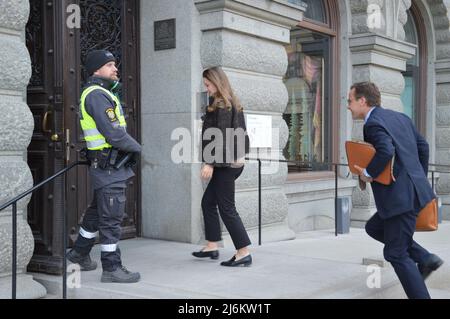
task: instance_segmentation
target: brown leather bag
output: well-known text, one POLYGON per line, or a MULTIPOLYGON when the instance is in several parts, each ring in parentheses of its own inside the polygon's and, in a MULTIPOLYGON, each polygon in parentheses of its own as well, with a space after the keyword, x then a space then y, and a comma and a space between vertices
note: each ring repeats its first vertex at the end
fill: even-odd
MULTIPOLYGON (((346 141, 345 144, 349 168, 352 174, 359 175, 361 174, 355 166, 356 165, 364 169, 368 166, 374 156, 377 150, 369 143, 361 141, 346 141)), ((393 174, 394 156, 388 163, 382 173, 377 177, 373 179, 381 184, 388 185, 395 181, 393 174)))
POLYGON ((436 198, 435 198, 427 204, 419 213, 416 220, 416 231, 434 231, 438 229, 438 204, 436 198))

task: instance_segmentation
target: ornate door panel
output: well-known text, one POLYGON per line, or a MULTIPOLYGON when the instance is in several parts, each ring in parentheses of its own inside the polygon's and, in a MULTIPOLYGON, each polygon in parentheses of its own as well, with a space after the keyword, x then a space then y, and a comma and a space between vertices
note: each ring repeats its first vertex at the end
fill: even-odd
MULTIPOLYGON (((28 161, 36 183, 52 175, 67 165, 79 159, 79 151, 84 145, 79 125, 79 98, 82 85, 85 79, 83 65, 86 54, 89 50, 104 48, 109 50, 117 57, 123 86, 122 95, 124 109, 130 134, 139 141, 138 108, 139 83, 138 78, 138 0, 30 0, 30 16, 26 31, 27 45, 31 56, 33 73, 28 88, 27 100, 35 120, 35 128, 32 140, 28 150, 28 161), (81 12, 81 28, 70 28, 66 25, 67 7, 72 4, 80 5, 81 12)), ((86 167, 79 167, 68 174, 66 178, 60 178, 32 196, 28 212, 28 218, 35 237, 35 251, 29 266, 29 270, 60 274, 62 262, 62 213, 67 214, 70 246, 76 237, 78 223, 92 197, 86 167)), ((138 233, 139 216, 139 175, 129 181, 127 199, 127 215, 123 224, 123 238, 135 237, 138 233)))
MULTIPOLYGON (((30 54, 32 65, 32 73, 27 92, 27 102, 33 114, 34 120, 34 130, 31 142, 28 149, 28 163, 31 169, 35 183, 39 182, 54 174, 58 167, 58 157, 61 161, 63 154, 62 144, 56 134, 58 123, 62 118, 62 101, 60 76, 58 72, 58 43, 55 38, 57 21, 55 15, 57 1, 31 0, 30 5, 30 15, 26 30, 26 43, 30 54)), ((57 248, 54 244, 54 220, 60 220, 60 210, 55 208, 62 205, 61 193, 57 191, 62 187, 62 179, 57 179, 55 183, 51 183, 34 193, 28 207, 28 221, 32 229, 35 240, 35 247, 33 259, 29 266, 30 270, 41 270, 53 273, 57 268, 61 258, 49 258, 57 248)))
MULTIPOLYGON (((135 139, 140 140, 137 115, 138 99, 138 57, 138 0, 80 0, 81 16, 81 30, 75 38, 75 46, 79 51, 79 63, 74 65, 81 83, 85 83, 86 77, 84 68, 85 58, 89 51, 97 49, 106 49, 113 53, 116 58, 122 85, 123 85, 120 96, 127 123, 127 130, 135 139)), ((87 205, 92 200, 92 191, 88 188, 86 167, 81 167, 76 175, 72 174, 69 180, 68 196, 71 240, 76 237, 77 223, 82 217, 87 205)), ((139 175, 135 177, 128 181, 126 215, 122 224, 122 238, 136 237, 138 229, 139 175)), ((82 133, 79 125, 78 108, 67 113, 65 120, 66 128, 70 128, 71 161, 75 161, 79 154, 74 150, 79 150, 85 145, 82 139, 82 133)), ((77 86, 76 95, 70 97, 73 105, 78 103, 81 87, 77 86)), ((135 168, 136 173, 141 169, 135 168)))

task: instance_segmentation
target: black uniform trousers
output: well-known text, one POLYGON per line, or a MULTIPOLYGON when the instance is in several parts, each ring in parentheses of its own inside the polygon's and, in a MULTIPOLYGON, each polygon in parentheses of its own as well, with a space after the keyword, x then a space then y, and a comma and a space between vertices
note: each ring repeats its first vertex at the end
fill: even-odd
MULTIPOLYGON (((99 240, 102 247, 101 258, 103 270, 109 271, 113 271, 121 265, 121 256, 119 248, 105 250, 106 245, 115 245, 119 242, 121 235, 121 225, 125 212, 125 205, 126 199, 124 183, 112 184, 95 190, 93 199, 85 213, 81 226, 86 231, 92 233, 99 231, 99 240)), ((95 238, 89 239, 79 235, 74 247, 76 251, 84 255, 89 253, 95 242, 95 238)))
MULTIPOLYGON (((429 299, 430 297, 422 276, 420 273, 416 263, 423 263, 429 257, 430 253, 413 240, 413 236, 415 229, 418 208, 417 210, 403 213, 387 219, 382 219, 377 212, 372 216, 367 223, 365 228, 368 235, 384 244, 384 258, 391 263, 402 285, 405 292, 410 299, 429 299)), ((417 199, 415 205, 418 206, 417 199)))
POLYGON ((250 240, 235 206, 235 181, 241 174, 244 168, 219 167, 215 167, 213 173, 212 177, 204 193, 201 204, 203 212, 205 228, 205 237, 207 241, 216 242, 222 240, 218 211, 223 222, 230 235, 236 249, 241 249, 251 244, 250 240))

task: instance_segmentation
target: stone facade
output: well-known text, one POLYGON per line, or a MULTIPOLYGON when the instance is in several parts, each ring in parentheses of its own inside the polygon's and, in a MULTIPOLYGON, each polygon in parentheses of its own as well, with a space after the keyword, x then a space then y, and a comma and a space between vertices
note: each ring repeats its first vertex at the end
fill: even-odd
MULTIPOLYGON (((193 242, 200 242, 204 239, 203 220, 200 204, 205 185, 199 180, 200 166, 195 155, 191 157, 192 163, 172 163, 171 152, 176 142, 158 145, 159 153, 151 152, 159 140, 170 141, 174 130, 185 127, 192 135, 192 154, 198 153, 199 148, 197 132, 200 114, 198 94, 204 90, 201 75, 203 70, 211 66, 222 66, 227 73, 234 89, 248 113, 260 114, 267 113, 273 114, 273 127, 279 129, 280 135, 274 131, 273 144, 279 146, 270 156, 279 159, 282 147, 286 144, 288 135, 287 126, 281 116, 287 104, 287 92, 282 80, 287 68, 287 55, 284 47, 290 40, 289 29, 302 19, 302 9, 283 1, 179 1, 175 7, 165 1, 142 2, 141 14, 151 18, 142 22, 142 29, 150 31, 142 34, 141 64, 143 65, 142 82, 148 90, 143 90, 142 103, 142 122, 150 124, 143 127, 142 135, 144 147, 142 193, 151 195, 143 197, 143 235, 148 237, 193 242), (168 14, 177 20, 177 50, 153 51, 153 21, 166 19, 168 14), (168 96, 162 93, 168 89, 175 94, 168 96), (178 201, 170 200, 175 195, 178 201)), ((288 203, 282 188, 287 174, 287 168, 285 164, 275 174, 263 174, 262 184, 264 188, 263 223, 270 226, 272 239, 294 238, 294 233, 287 226, 288 203)), ((254 229, 258 223, 257 166, 255 162, 247 165, 237 184, 237 207, 247 228, 254 229)), ((251 236, 254 242, 256 231, 251 231, 251 236)))
MULTIPOLYGON (((203 69, 218 65, 224 68, 236 93, 245 109, 247 114, 272 114, 273 124, 273 149, 261 157, 283 159, 281 153, 288 140, 288 128, 282 116, 288 101, 287 90, 282 80, 287 68, 287 54, 284 46, 290 42, 290 28, 296 25, 302 18, 303 8, 288 7, 287 4, 270 1, 237 1, 226 3, 219 1, 194 1, 200 13, 202 35, 201 44, 201 60, 203 69)), ((269 236, 266 231, 264 240, 277 240, 295 237, 294 232, 287 227, 288 203, 283 188, 287 175, 287 164, 280 164, 274 172, 269 172, 267 168, 262 170, 262 226, 271 229, 269 236)), ((257 239, 258 211, 258 193, 256 188, 258 184, 258 168, 256 162, 249 162, 237 182, 237 192, 236 197, 237 209, 254 243, 257 239)))
MULTIPOLYGON (((450 34, 449 30, 450 2, 445 0, 443 1, 436 1, 428 0, 427 2, 433 15, 433 25, 435 29, 436 49, 436 58, 435 62, 436 76, 436 148, 435 160, 437 164, 450 165, 450 146, 447 139, 450 138, 450 96, 449 92, 450 86, 450 34)), ((441 197, 443 206, 443 219, 450 219, 450 174, 440 173, 439 180, 436 189, 439 196, 441 197)))
MULTIPOLYGON (((30 142, 34 125, 33 117, 24 99, 27 84, 31 75, 31 65, 29 55, 23 40, 23 34, 29 11, 29 2, 25 0, 5 0, 0 3, 0 45, 2 49, 0 53, 0 109, 3 115, 0 122, 0 203, 4 203, 27 189, 31 188, 33 184, 32 176, 26 161, 26 150, 30 142)), ((26 220, 26 207, 31 197, 26 197, 17 204, 18 222, 17 268, 18 272, 17 283, 17 298, 38 298, 46 295, 46 290, 26 274, 26 267, 32 256, 34 245, 34 239, 30 228, 26 220)), ((12 207, 0 212, 0 298, 11 298, 12 244, 12 207)))
MULTIPOLYGON (((371 81, 377 84, 380 90, 383 107, 403 112, 403 106, 400 98, 404 88, 404 81, 402 73, 406 68, 406 61, 415 54, 415 46, 402 41, 405 37, 403 26, 407 20, 406 11, 411 5, 411 1, 393 0, 395 1, 372 0, 365 1, 351 0, 350 3, 352 15, 357 16, 352 25, 352 33, 350 40, 351 59, 353 66, 352 82, 371 81), (379 9, 378 21, 371 21, 371 13, 379 9), (362 7, 362 2, 367 3, 362 7)), ((351 217, 355 226, 362 225, 376 210, 372 193, 369 186, 365 191, 355 188, 353 194, 353 208, 351 217)), ((352 138, 363 139, 362 131, 363 121, 358 120, 353 123, 352 138)))
MULTIPOLYGON (((403 27, 407 20, 405 11, 411 6, 411 0, 383 1, 384 0, 350 1, 353 15, 360 17, 353 22, 352 27, 353 33, 350 46, 352 51, 353 73, 353 81, 370 80, 379 83, 382 96, 382 102, 385 106, 397 110, 402 110, 401 102, 399 97, 403 90, 404 84, 403 78, 400 72, 404 70, 406 59, 416 52, 412 46, 406 47, 400 41, 405 37, 403 27), (368 14, 367 6, 371 5, 379 5, 383 14, 380 28, 371 30, 360 22, 368 18, 368 14), (366 46, 372 37, 372 47, 366 46), (366 9, 362 6, 363 1, 366 5, 366 9), (365 55, 366 63, 362 62, 365 55), (362 41, 367 43, 361 46, 362 41)), ((428 58, 427 65, 427 107, 426 111, 427 121, 426 137, 430 144, 430 162, 445 165, 450 165, 449 141, 450 137, 450 120, 448 111, 450 100, 449 89, 450 73, 449 65, 450 49, 449 14, 450 1, 421 0, 416 2, 426 28, 428 58)), ((366 189, 365 195, 355 188, 353 199, 354 209, 351 216, 358 220, 366 220, 374 212, 373 199, 366 189)), ((436 192, 442 198, 444 219, 450 219, 450 174, 439 173, 436 192)), ((362 138, 362 122, 355 122, 352 136, 362 138)))
MULTIPOLYGON (((414 46, 404 43, 401 44, 390 38, 378 35, 370 34, 364 34, 360 35, 353 35, 350 39, 350 47, 352 52, 353 74, 353 82, 370 81, 377 83, 380 90, 382 103, 383 106, 397 111, 403 111, 403 106, 400 97, 404 87, 404 81, 401 71, 406 70, 406 60, 414 54, 414 46)), ((355 226, 368 219, 375 211, 375 205, 372 193, 370 187, 367 187, 365 191, 355 188, 353 194, 353 206, 352 217, 355 226)), ((352 138, 363 140, 362 130, 363 121, 359 120, 354 122, 352 138)))

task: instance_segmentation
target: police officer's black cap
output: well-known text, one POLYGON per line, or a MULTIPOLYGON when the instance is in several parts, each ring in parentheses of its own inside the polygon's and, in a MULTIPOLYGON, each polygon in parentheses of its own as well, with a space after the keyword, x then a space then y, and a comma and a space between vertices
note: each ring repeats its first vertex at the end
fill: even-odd
POLYGON ((89 52, 86 59, 85 68, 89 76, 99 69, 107 63, 113 61, 115 61, 114 55, 110 52, 106 50, 96 50, 89 52))

